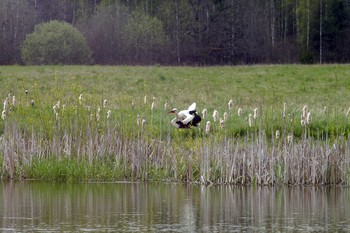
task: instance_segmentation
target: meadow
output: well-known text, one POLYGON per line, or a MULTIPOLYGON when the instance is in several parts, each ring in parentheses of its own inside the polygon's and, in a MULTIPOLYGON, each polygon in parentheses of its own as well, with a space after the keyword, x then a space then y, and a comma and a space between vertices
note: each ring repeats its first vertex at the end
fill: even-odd
POLYGON ((1 179, 33 179, 76 182, 81 181, 114 181, 118 180, 175 181, 209 184, 259 184, 264 185, 287 184, 339 184, 348 185, 350 181, 349 114, 350 65, 262 65, 258 66, 212 67, 65 66, 2 66, 0 70, 0 96, 4 102, 2 117, 0 121, 1 179), (187 109, 192 102, 197 102, 197 111, 202 117, 202 110, 207 109, 207 115, 199 127, 188 129, 176 129, 169 124, 174 115, 168 113, 172 108, 187 109), (212 115, 216 109, 220 117, 215 121, 212 115), (211 121, 210 131, 206 131, 206 121, 211 121))

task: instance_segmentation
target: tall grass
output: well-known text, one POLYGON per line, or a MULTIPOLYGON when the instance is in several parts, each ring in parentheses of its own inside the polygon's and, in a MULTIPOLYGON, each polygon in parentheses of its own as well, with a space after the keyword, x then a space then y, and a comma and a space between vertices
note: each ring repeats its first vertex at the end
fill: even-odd
MULTIPOLYGON (((17 103, 11 106, 4 120, 0 120, 1 132, 1 175, 3 179, 19 179, 23 178, 65 181, 113 180, 168 180, 203 183, 247 184, 251 183, 264 185, 285 184, 350 184, 348 136, 349 129, 346 102, 335 106, 329 104, 339 100, 337 96, 324 103, 315 102, 313 94, 298 103, 298 94, 290 94, 293 103, 284 105, 280 99, 273 102, 277 95, 287 100, 289 88, 277 87, 260 100, 253 98, 259 96, 248 89, 264 90, 266 83, 260 80, 271 80, 267 76, 279 69, 270 82, 287 82, 291 77, 282 78, 286 74, 290 73, 291 66, 279 67, 252 67, 253 72, 244 67, 232 68, 240 74, 233 80, 237 83, 247 82, 246 90, 250 95, 237 89, 235 94, 225 92, 226 86, 234 86, 225 82, 232 77, 226 77, 230 68, 177 68, 175 74, 168 73, 170 68, 151 68, 111 67, 106 68, 106 77, 102 76, 104 68, 90 68, 81 72, 72 67, 53 67, 60 72, 52 72, 51 67, 18 68, 22 72, 5 69, 2 80, 7 79, 13 74, 19 87, 18 91, 13 85, 11 96, 16 95, 17 103), (191 102, 196 100, 199 114, 203 108, 208 108, 208 115, 199 127, 187 130, 171 128, 170 121, 174 117, 167 113, 171 107, 186 108, 191 102), (301 124, 302 107, 306 104, 312 113, 312 121, 305 125, 301 124), (183 95, 187 85, 175 90, 179 81, 198 84, 189 95, 183 95), (227 119, 222 127, 219 121, 214 122, 211 115, 216 108, 221 117, 227 112, 227 119), (249 114, 254 115, 254 109, 257 109, 257 116, 249 127, 249 114), (210 133, 205 132, 205 121, 211 121, 212 125, 210 133), (24 83, 24 77, 27 71, 33 83, 24 83), (137 124, 137 116, 146 121, 145 125, 137 124), (109 81, 108 73, 118 75, 109 81), (242 115, 238 116, 237 109, 242 108, 242 115), (35 74, 43 75, 37 82, 35 74), (233 99, 233 105, 227 105, 229 99, 233 99), (211 72, 219 76, 210 78, 211 72), (280 131, 280 136, 276 139, 276 131, 280 131), (111 80, 116 81, 118 85, 112 85, 111 80), (169 109, 163 109, 166 102, 169 109), (181 73, 185 78, 178 78, 181 73), (23 91, 28 88, 28 95, 23 91), (328 106, 326 113, 323 106, 328 106), (146 76, 141 75, 146 70, 146 76), (82 100, 78 98, 82 93, 82 100)), ((313 72, 325 67, 309 67, 313 72)), ((338 66, 328 68, 334 73, 338 66)), ((314 76, 307 76, 305 83, 314 76)), ((341 80, 338 88, 343 89, 341 80)), ((302 66, 295 69, 307 69, 302 66)), ((4 81, 4 86, 11 84, 4 81)))

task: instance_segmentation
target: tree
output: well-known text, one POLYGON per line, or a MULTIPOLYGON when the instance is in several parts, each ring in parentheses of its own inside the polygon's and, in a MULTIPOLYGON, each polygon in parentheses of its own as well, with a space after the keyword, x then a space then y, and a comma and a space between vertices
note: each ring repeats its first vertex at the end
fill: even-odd
POLYGON ((86 64, 90 63, 90 55, 91 53, 83 35, 78 30, 68 23, 57 21, 50 21, 50 22, 37 25, 33 33, 29 34, 26 38, 21 49, 22 58, 25 63, 38 65, 45 64, 86 64))
POLYGON ((145 14, 140 10, 135 10, 125 26, 123 33, 123 43, 126 47, 130 55, 130 59, 132 59, 137 62, 149 63, 158 61, 161 59, 161 55, 166 42, 166 37, 163 29, 163 25, 161 21, 154 17, 149 16, 145 14))
POLYGON ((0 64, 6 64, 21 63, 19 46, 25 38, 26 34, 31 32, 35 26, 36 16, 34 9, 32 9, 26 0, 2 0, 0 3, 0 64))
POLYGON ((98 9, 97 15, 95 15, 86 22, 79 27, 86 37, 88 43, 92 51, 93 57, 94 62, 100 64, 121 64, 125 62, 124 58, 126 53, 124 47, 122 43, 122 31, 126 24, 129 14, 127 8, 119 3, 116 3, 112 5, 101 5, 98 9))

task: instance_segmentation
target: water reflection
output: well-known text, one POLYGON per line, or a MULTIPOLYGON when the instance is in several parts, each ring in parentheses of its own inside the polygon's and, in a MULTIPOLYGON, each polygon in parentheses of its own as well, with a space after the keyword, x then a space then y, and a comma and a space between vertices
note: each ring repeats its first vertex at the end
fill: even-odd
POLYGON ((49 232, 65 231, 140 232, 287 232, 343 232, 350 231, 350 193, 348 188, 334 187, 269 187, 213 186, 209 187, 178 184, 106 183, 82 184, 70 184, 27 182, 7 183, 0 184, 1 189, 0 196, 0 232, 24 231, 49 232))

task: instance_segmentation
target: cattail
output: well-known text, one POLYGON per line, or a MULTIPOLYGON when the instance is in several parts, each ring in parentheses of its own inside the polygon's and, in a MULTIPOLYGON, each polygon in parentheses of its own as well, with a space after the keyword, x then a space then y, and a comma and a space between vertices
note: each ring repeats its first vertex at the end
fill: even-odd
POLYGON ((146 120, 147 119, 143 118, 141 123, 142 127, 142 131, 143 130, 146 124, 146 120))
POLYGON ((306 123, 306 121, 304 115, 301 115, 301 126, 304 127, 306 123))
POLYGON ((137 125, 139 126, 141 122, 140 115, 137 115, 137 125))
POLYGON ((151 110, 155 109, 154 108, 155 102, 152 102, 151 105, 151 110))
POLYGON ((306 122, 308 125, 311 124, 312 119, 310 110, 307 114, 306 122))
POLYGON ((280 137, 280 131, 278 130, 276 130, 275 134, 275 138, 278 140, 280 137))
POLYGON ((167 103, 165 103, 164 106, 164 110, 168 109, 167 108, 167 103))
POLYGON ((258 108, 255 108, 254 110, 254 114, 253 118, 256 119, 258 118, 258 108))
POLYGON ((288 144, 291 144, 293 140, 293 134, 291 133, 289 133, 287 137, 287 140, 288 144))
POLYGON ((108 103, 107 99, 104 99, 103 104, 103 108, 106 108, 108 103))
POLYGON ((240 108, 239 107, 237 112, 238 116, 241 116, 242 114, 242 109, 240 108))
POLYGON ((286 116, 286 104, 284 101, 283 108, 283 118, 287 117, 286 116))
POLYGON ((202 118, 205 119, 206 119, 207 115, 207 109, 203 109, 202 112, 202 118))
POLYGON ((83 95, 81 94, 80 93, 78 100, 79 98, 79 103, 82 104, 83 99, 83 95))
POLYGON ((220 128, 223 128, 224 126, 224 121, 225 123, 224 119, 220 118, 220 122, 219 120, 220 124, 220 128))
POLYGON ((147 96, 145 94, 144 99, 144 104, 148 103, 147 102, 147 96))
POLYGON ((9 99, 10 98, 6 97, 3 104, 3 109, 7 111, 9 107, 9 99))
POLYGON ((54 114, 58 113, 57 112, 57 106, 55 104, 53 107, 54 114))
POLYGON ((209 133, 211 129, 211 122, 209 121, 207 121, 205 131, 207 133, 209 133))
POLYGON ((16 97, 14 96, 12 96, 12 105, 15 106, 16 106, 17 100, 16 102, 16 97))
POLYGON ((228 117, 228 116, 227 112, 224 112, 223 116, 223 120, 226 121, 227 121, 228 117))
POLYGON ((98 110, 96 113, 96 119, 98 123, 100 119, 100 112, 98 110))
POLYGON ((108 110, 107 113, 107 118, 108 120, 111 116, 111 112, 112 114, 111 110, 108 110))
POLYGON ((219 112, 216 110, 214 110, 213 114, 213 118, 214 122, 217 122, 219 119, 219 112))
POLYGON ((5 120, 6 116, 6 112, 5 108, 2 112, 1 118, 3 119, 1 120, 5 120))
POLYGON ((249 114, 248 121, 249 127, 252 127, 253 123, 253 118, 252 114, 249 114))
POLYGON ((305 119, 307 116, 307 105, 304 105, 303 109, 302 110, 302 114, 305 119))
POLYGON ((233 106, 233 101, 231 98, 228 103, 228 107, 230 111, 231 110, 233 106))

